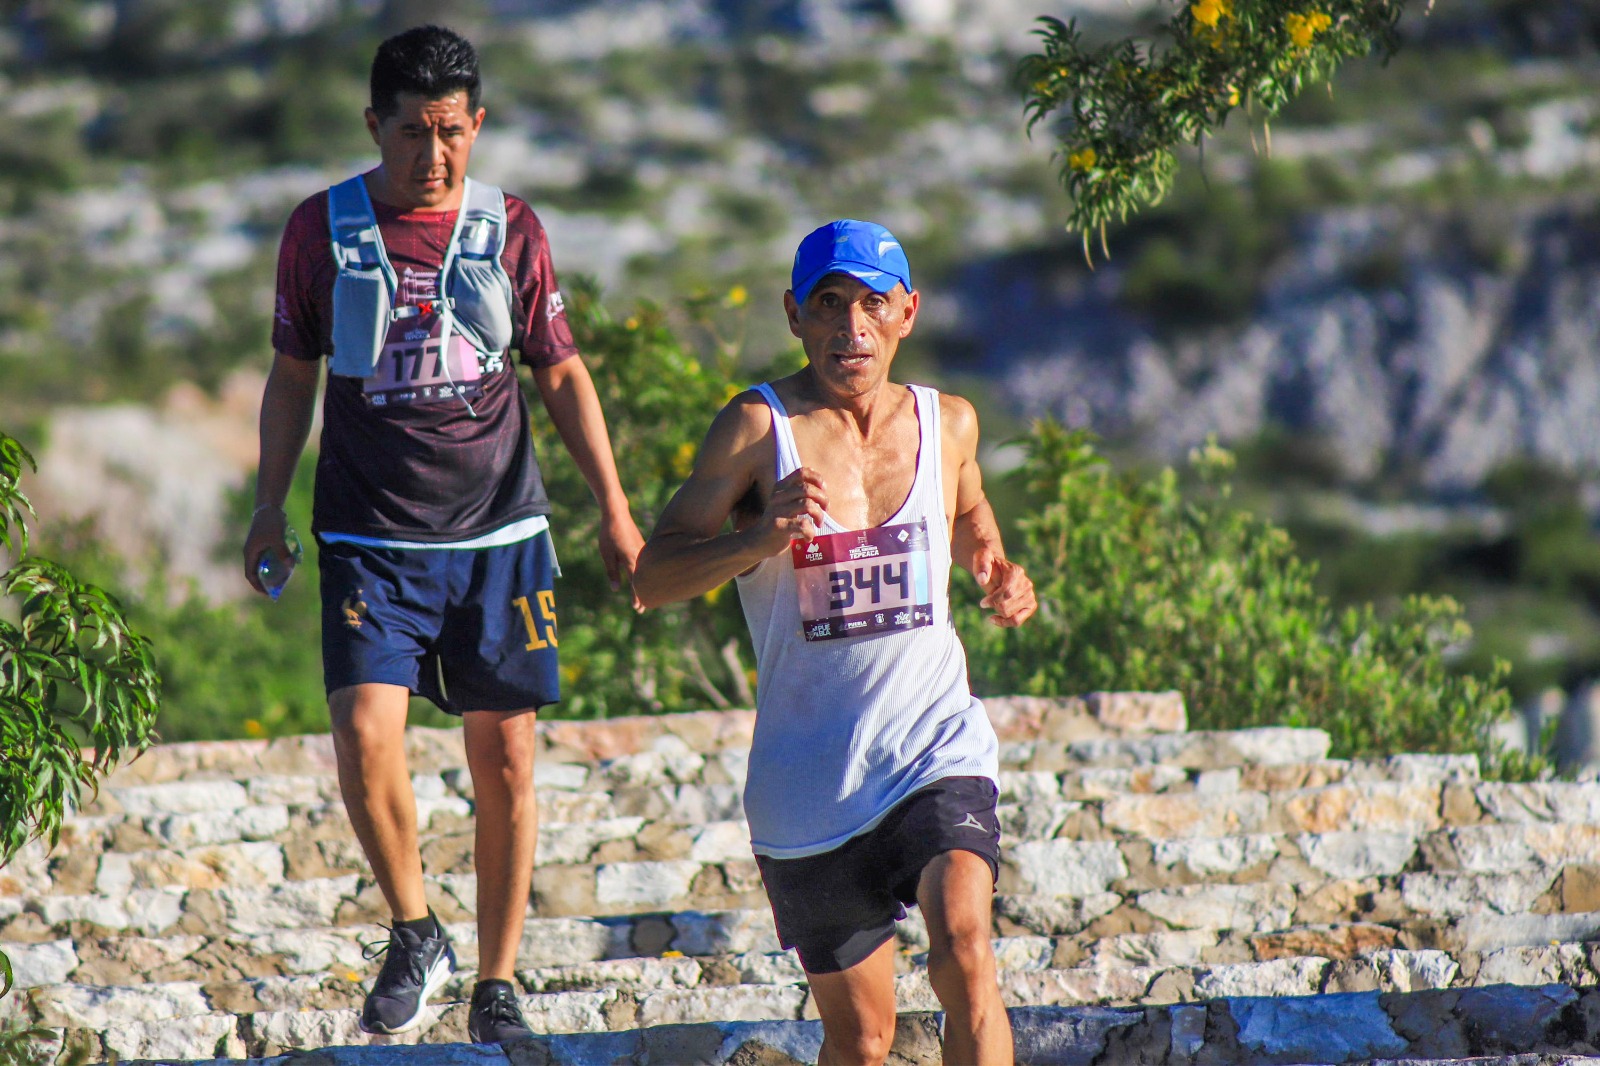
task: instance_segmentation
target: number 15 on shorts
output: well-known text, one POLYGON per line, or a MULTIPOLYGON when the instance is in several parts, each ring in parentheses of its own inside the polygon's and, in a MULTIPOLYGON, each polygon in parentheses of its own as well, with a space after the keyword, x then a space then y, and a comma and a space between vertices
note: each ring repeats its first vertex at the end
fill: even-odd
POLYGON ((537 618, 527 596, 516 597, 512 602, 520 611, 529 637, 524 649, 529 651, 558 646, 557 633, 557 618, 554 606, 554 590, 545 589, 537 591, 538 613, 537 618))

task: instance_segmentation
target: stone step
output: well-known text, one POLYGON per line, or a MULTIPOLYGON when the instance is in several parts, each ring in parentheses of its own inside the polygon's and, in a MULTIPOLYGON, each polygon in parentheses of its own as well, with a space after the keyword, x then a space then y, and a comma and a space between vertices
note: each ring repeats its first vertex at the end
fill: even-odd
MULTIPOLYGON (((1366 908, 1390 917, 1456 917, 1484 907, 1504 913, 1523 910, 1570 911, 1600 908, 1600 826, 1549 823, 1492 824, 1405 831, 1407 807, 1382 830, 1085 840, 1084 823, 1054 827, 1068 836, 1017 841, 1002 850, 1000 892, 1086 899, 1107 896, 1162 899, 1192 889, 1265 887, 1272 898, 1333 901, 1356 890, 1372 897, 1366 908)), ((17 882, 33 890, 29 895, 0 897, 0 940, 44 940, 73 927, 156 935, 172 931, 200 933, 222 928, 234 933, 380 920, 385 912, 375 885, 355 873, 366 865, 353 841, 297 840, 284 844, 262 841, 127 853, 106 851, 74 872, 71 860, 87 854, 77 848, 54 870, 17 882)), ((534 880, 535 910, 546 916, 627 914, 643 909, 718 909, 759 905, 765 901, 742 821, 714 822, 691 831, 635 818, 549 826, 534 880)), ((434 906, 447 921, 473 915, 477 879, 472 873, 428 874, 434 906)), ((471 832, 429 839, 423 850, 428 868, 471 869, 471 832)), ((1003 808, 1002 823, 1015 836, 1015 823, 1042 817, 1036 804, 1003 808)))
MULTIPOLYGON (((1005 770, 1000 773, 1001 802, 1104 804, 1147 799, 1154 809, 1187 802, 1177 797, 1292 794, 1332 786, 1455 786, 1447 798, 1462 818, 1513 821, 1587 821, 1600 811, 1600 784, 1552 783, 1531 786, 1480 784, 1472 757, 1402 756, 1377 761, 1319 761, 1200 770, 1171 766, 1072 770, 1060 772, 1005 770)), ((275 838, 323 830, 341 808, 336 780, 314 775, 270 775, 247 778, 105 788, 94 803, 68 824, 69 841, 88 847, 120 850, 275 838)), ((669 818, 687 822, 740 817, 746 750, 730 748, 707 760, 683 750, 670 757, 658 751, 614 761, 596 769, 570 763, 550 763, 538 769, 541 819, 547 823, 584 822, 622 817, 669 818)), ((472 785, 466 771, 458 768, 412 776, 423 827, 471 815, 472 785)))
MULTIPOLYGON (((1271 911, 1233 927, 1167 928, 1110 904, 1024 896, 998 896, 995 923, 996 943, 1059 968, 1090 961, 1133 965, 1238 963, 1309 954, 1337 960, 1364 951, 1396 949, 1483 953, 1509 948, 1600 940, 1600 911, 1534 914, 1475 913, 1463 919, 1356 920, 1274 926, 1271 911)), ((236 981, 262 977, 367 975, 371 968, 362 946, 383 942, 382 928, 361 925, 280 930, 252 935, 182 935, 165 938, 98 936, 0 945, 13 960, 20 989, 67 983, 97 985, 236 981)), ((593 964, 679 956, 706 959, 768 955, 779 952, 768 909, 633 915, 613 919, 528 917, 517 960, 523 972, 540 974, 531 990, 553 985, 564 971, 580 974, 593 964)), ((476 926, 469 921, 447 924, 463 967, 476 966, 476 926)), ((901 951, 909 959, 926 948, 926 932, 915 909, 898 929, 901 951)))
MULTIPOLYGON (((1041 743, 1058 746, 1071 742, 1185 732, 1188 723, 1181 695, 1170 693, 1095 693, 1081 698, 995 697, 983 701, 1001 742, 1041 743)), ((669 740, 705 757, 730 748, 748 748, 754 727, 754 711, 724 710, 665 715, 624 717, 595 721, 542 720, 538 727, 537 762, 592 764, 649 751, 669 740)), ((160 783, 269 775, 334 775, 335 767, 331 738, 324 733, 264 740, 205 741, 160 745, 118 768, 106 783, 113 788, 160 783)), ((434 772, 466 766, 460 729, 412 727, 407 729, 407 759, 414 771, 434 772)))
MULTIPOLYGON (((1479 911, 1579 911, 1600 907, 1600 826, 1533 825, 1524 827, 1474 826, 1425 833, 1349 832, 1155 840, 1026 839, 1002 851, 1001 893, 1051 897, 1109 909, 1132 906, 1170 924, 1188 924, 1195 908, 1297 912, 1296 921, 1454 917, 1479 911)), ((355 869, 361 858, 350 843, 336 861, 323 849, 318 866, 289 868, 281 845, 257 842, 171 852, 103 854, 91 893, 0 897, 0 941, 38 941, 79 932, 128 932, 146 936, 225 931, 233 934, 382 921, 387 911, 375 884, 354 873, 321 876, 334 861, 355 869)), ((680 834, 684 858, 543 864, 534 870, 533 907, 541 916, 614 916, 649 911, 708 910, 762 906, 766 901, 755 861, 719 856, 745 854, 740 823, 726 822, 680 834)), ((476 876, 471 873, 426 874, 430 900, 444 921, 466 920, 475 914, 476 876)), ((424 850, 429 865, 471 869, 469 858, 445 858, 433 847, 424 850)), ((652 838, 648 829, 617 842, 621 854, 632 855, 652 838)))
MULTIPOLYGON (((1196 930, 1094 937, 1009 936, 994 941, 1003 992, 1010 1005, 1088 1003, 1119 1005, 1170 1002, 1231 995, 1285 995, 1556 982, 1586 986, 1596 982, 1600 945, 1578 943, 1600 931, 1600 914, 1529 920, 1526 915, 1479 927, 1473 942, 1458 940, 1453 927, 1420 923, 1395 927, 1365 923, 1268 931, 1196 930)), ((39 1025, 100 1030, 214 1012, 241 1015, 300 1010, 358 1009, 372 969, 349 930, 324 930, 234 943, 127 943, 100 956, 124 968, 121 972, 101 970, 99 984, 70 969, 70 941, 15 954, 24 991, 8 1005, 39 1025), (293 975, 219 978, 276 957, 288 963, 293 975), (168 959, 187 949, 188 973, 153 967, 164 947, 168 959)), ((780 1013, 760 1017, 809 1017, 808 1007, 791 1016, 791 995, 761 989, 802 987, 806 980, 792 953, 778 951, 759 914, 682 916, 685 948, 756 946, 742 952, 689 956, 667 948, 659 957, 634 956, 633 928, 536 920, 525 943, 518 980, 536 999, 541 1016, 565 1017, 576 993, 613 993, 602 1012, 611 1028, 661 1023, 669 1004, 675 1021, 715 1021, 735 1001, 747 1021, 760 1003, 780 1013)), ((937 1009, 924 971, 926 932, 914 919, 901 927, 898 1002, 908 1009, 937 1009)), ((473 927, 452 927, 463 969, 443 994, 465 996, 474 976, 473 927)))
MULTIPOLYGON (((1231 996, 1276 996, 1361 991, 1408 992, 1431 988, 1467 988, 1506 983, 1594 985, 1597 978, 1591 946, 1571 944, 1503 948, 1486 954, 1388 948, 1358 952, 1343 958, 1287 954, 1263 961, 1179 964, 1172 957, 1140 964, 1102 951, 1072 967, 1051 966, 1052 943, 1011 939, 998 943, 1000 988, 1007 1005, 1142 1005, 1231 996)), ((532 1009, 550 1025, 565 1024, 574 1004, 594 1003, 593 994, 606 994, 604 1010, 587 1021, 591 1032, 649 1025, 723 1020, 732 1009, 744 1020, 816 1018, 802 971, 791 953, 753 953, 735 957, 629 959, 528 971, 518 974, 532 1009)), ((106 1031, 134 1023, 218 1013, 240 1016, 295 1011, 358 1011, 365 995, 369 966, 362 971, 236 981, 155 983, 127 986, 59 984, 31 990, 19 1006, 36 1025, 106 1031)), ((908 958, 905 972, 896 977, 897 1003, 906 1010, 939 1010, 926 970, 908 958)), ((464 999, 477 975, 464 968, 439 994, 442 1001, 464 999)))
MULTIPOLYGON (((1354 832, 1371 836, 1370 860, 1389 863, 1413 841, 1466 868, 1524 868, 1600 855, 1600 785, 1587 783, 1498 784, 1409 783, 1392 780, 1347 781, 1274 793, 1219 790, 1125 794, 1094 800, 1063 799, 1054 774, 1008 774, 1001 804, 1002 827, 1023 850, 1062 846, 1038 841, 1059 836, 1085 842, 1112 840, 1230 840, 1226 845, 1176 845, 1159 849, 1162 855, 1210 850, 1209 862, 1235 863, 1291 851, 1268 837, 1296 834, 1330 863, 1361 845, 1354 832), (1392 854, 1385 860, 1372 850, 1379 841, 1392 854)), ((143 887, 217 888, 273 880, 300 880, 366 868, 341 806, 329 803, 313 807, 245 806, 220 814, 110 815, 71 821, 55 854, 31 845, 0 873, 0 901, 49 894, 113 894, 143 887), (187 848, 159 845, 200 840, 187 848)), ((741 860, 749 854, 735 783, 677 786, 670 796, 657 791, 618 805, 616 795, 546 789, 540 866, 592 862, 741 860)), ((425 864, 470 868, 472 838, 470 801, 418 788, 425 864)))
MULTIPOLYGON (((1400 1063, 1471 1066, 1593 1066, 1600 1043, 1600 990, 1551 984, 1535 987, 1501 985, 1459 990, 1268 997, 1231 996, 1190 1003, 1128 1007, 1028 1006, 1010 1010, 1018 1064, 1081 1064, 1119 1062, 1216 1063, 1400 1063)), ((725 1019, 704 1023, 667 1023, 621 1031, 567 1031, 503 1049, 442 1042, 464 1028, 464 1006, 452 1003, 437 1011, 424 1032, 389 1039, 390 1047, 363 1047, 351 1011, 262 1013, 238 1019, 223 1014, 130 1026, 104 1036, 82 1031, 59 1031, 51 1049, 76 1045, 94 1056, 116 1055, 125 1065, 172 1066, 202 1057, 257 1055, 250 1066, 290 1066, 305 1059, 272 1051, 286 1040, 330 1048, 316 1059, 331 1066, 510 1066, 513 1062, 592 1066, 603 1063, 814 1063, 821 1044, 819 1022, 725 1019)), ((898 1019, 893 1062, 938 1063, 940 1016, 931 1012, 904 1012, 898 1019)), ((571 1023, 603 1019, 607 994, 597 993, 562 1004, 571 1023)))

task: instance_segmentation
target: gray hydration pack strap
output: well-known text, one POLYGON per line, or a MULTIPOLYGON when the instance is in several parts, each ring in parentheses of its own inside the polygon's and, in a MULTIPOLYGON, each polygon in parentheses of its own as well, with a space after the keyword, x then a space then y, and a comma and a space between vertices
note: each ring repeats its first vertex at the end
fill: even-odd
MULTIPOLYGON (((338 273, 335 283, 332 373, 365 378, 373 375, 392 321, 417 313, 415 308, 393 306, 399 282, 386 253, 363 177, 358 175, 329 189, 330 236, 338 273)), ((441 318, 440 352, 448 353, 451 336, 458 333, 483 355, 504 356, 512 339, 512 285, 501 262, 507 231, 505 197, 499 188, 467 179, 464 186, 464 200, 441 265, 437 305, 441 318)), ((449 358, 443 360, 448 377, 449 358)))
POLYGON ((372 376, 387 336, 399 279, 388 259, 362 175, 358 175, 327 190, 332 254, 338 270, 333 292, 333 354, 330 373, 363 378, 372 376))

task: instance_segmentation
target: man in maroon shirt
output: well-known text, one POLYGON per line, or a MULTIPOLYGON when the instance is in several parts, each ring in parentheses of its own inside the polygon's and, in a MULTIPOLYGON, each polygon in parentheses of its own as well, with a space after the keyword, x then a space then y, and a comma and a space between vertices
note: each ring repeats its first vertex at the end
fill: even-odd
POLYGON ((388 39, 377 50, 366 122, 382 161, 353 188, 370 209, 390 278, 390 315, 334 292, 340 274, 330 229, 330 195, 319 192, 298 206, 285 228, 278 269, 273 365, 262 401, 256 508, 244 548, 245 574, 259 592, 258 564, 267 551, 286 555, 284 501, 311 425, 324 356, 336 357, 328 375, 312 525, 320 546, 324 666, 341 789, 353 825, 394 918, 386 958, 361 1013, 364 1031, 398 1033, 419 1025, 428 999, 454 969, 454 951, 426 901, 414 798, 403 749, 408 700, 416 692, 461 717, 475 793, 479 968, 468 1025, 473 1040, 498 1041, 528 1034, 511 983, 531 881, 537 827, 533 780, 536 710, 559 697, 548 504, 528 430, 528 411, 509 359, 512 347, 531 370, 544 406, 601 507, 600 552, 615 586, 631 575, 642 542, 618 479, 599 399, 567 325, 544 231, 526 202, 506 195, 500 267, 509 283, 510 345, 489 351, 451 316, 463 306, 453 279, 440 276, 466 206, 468 160, 483 119, 477 58, 470 43, 448 30, 426 25, 388 39), (378 322, 364 355, 371 371, 348 373, 356 347, 334 328, 336 306, 345 321, 378 322))

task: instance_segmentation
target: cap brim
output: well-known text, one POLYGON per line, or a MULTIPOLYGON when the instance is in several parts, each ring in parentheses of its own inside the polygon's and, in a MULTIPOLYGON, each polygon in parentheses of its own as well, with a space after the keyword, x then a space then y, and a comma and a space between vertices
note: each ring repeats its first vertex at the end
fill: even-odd
POLYGON ((869 265, 851 261, 831 261, 794 289, 797 302, 803 303, 813 288, 827 275, 835 273, 847 274, 859 280, 875 291, 881 293, 889 292, 904 280, 898 276, 869 265))

